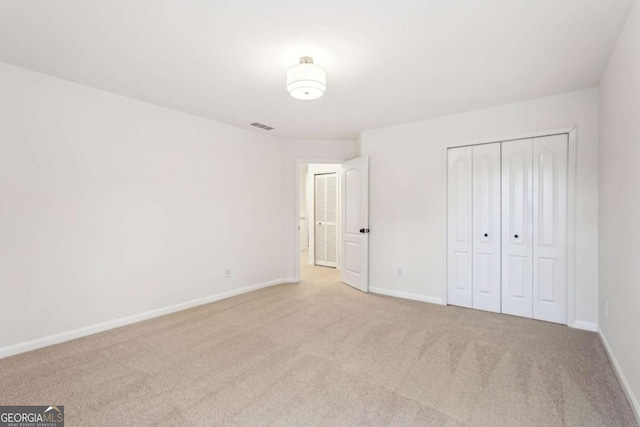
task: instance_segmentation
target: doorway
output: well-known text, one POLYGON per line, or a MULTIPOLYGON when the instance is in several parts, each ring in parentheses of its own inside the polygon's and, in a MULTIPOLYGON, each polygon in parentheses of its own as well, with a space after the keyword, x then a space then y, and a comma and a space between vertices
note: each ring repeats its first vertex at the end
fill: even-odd
POLYGON ((330 274, 335 282, 340 282, 364 292, 368 292, 369 227, 368 202, 368 177, 369 161, 367 157, 358 157, 347 161, 314 161, 296 160, 295 175, 295 253, 294 259, 295 281, 306 281, 308 276, 330 274), (335 206, 330 208, 322 204, 322 199, 326 205, 327 197, 333 199, 334 193, 337 200, 335 206), (326 237, 334 231, 335 227, 335 249, 333 237, 326 237), (336 267, 326 267, 332 261, 336 267), (323 197, 316 197, 318 193, 323 197))
POLYGON ((341 228, 340 201, 340 163, 299 163, 298 168, 297 186, 298 192, 298 206, 299 222, 298 229, 299 233, 298 240, 300 257, 299 262, 300 280, 305 281, 315 280, 338 275, 340 260, 340 232, 341 228))

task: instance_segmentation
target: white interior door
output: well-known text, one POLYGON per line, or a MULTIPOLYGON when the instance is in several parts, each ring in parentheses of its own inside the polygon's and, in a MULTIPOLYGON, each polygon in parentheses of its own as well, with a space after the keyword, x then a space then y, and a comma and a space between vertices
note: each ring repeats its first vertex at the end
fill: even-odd
POLYGON ((448 304, 471 308, 473 299, 472 290, 472 230, 473 226, 472 209, 472 146, 448 149, 448 185, 447 202, 448 206, 447 237, 448 242, 447 249, 447 294, 448 304))
POLYGON ((532 287, 533 245, 532 214, 533 210, 532 173, 532 155, 533 145, 531 139, 502 143, 502 299, 502 313, 532 318, 533 311, 533 302, 532 287))
POLYGON ((341 281, 364 292, 368 292, 368 238, 369 234, 368 213, 368 157, 360 157, 346 162, 342 164, 342 203, 343 215, 342 262, 341 281))
POLYGON ((566 134, 533 139, 533 222, 534 226, 533 247, 533 318, 536 319, 567 324, 567 273, 566 269, 567 261, 567 189, 568 167, 568 138, 566 134))
POLYGON ((472 151, 473 163, 473 227, 472 244, 473 250, 472 283, 473 294, 472 303, 472 308, 499 313, 501 309, 501 174, 501 150, 500 143, 494 143, 474 146, 472 151))
POLYGON ((338 216, 338 202, 337 173, 315 174, 315 201, 314 205, 315 231, 315 264, 323 266, 333 267, 337 267, 338 239, 338 228, 337 224, 338 216))

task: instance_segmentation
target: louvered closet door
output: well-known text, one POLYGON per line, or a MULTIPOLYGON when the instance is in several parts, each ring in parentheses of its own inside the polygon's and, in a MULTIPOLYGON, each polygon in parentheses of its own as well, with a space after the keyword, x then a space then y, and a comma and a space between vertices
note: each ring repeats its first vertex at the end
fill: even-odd
POLYGON ((473 164, 473 231, 472 244, 473 248, 472 285, 473 293, 472 308, 500 313, 501 309, 501 232, 500 228, 501 206, 501 150, 500 143, 474 146, 472 150, 473 164))
POLYGON ((448 149, 448 193, 447 198, 448 210, 447 233, 448 244, 447 255, 447 294, 448 304, 471 308, 472 304, 472 208, 472 146, 448 149))
POLYGON ((567 236, 567 188, 568 166, 568 138, 566 134, 533 139, 533 190, 534 194, 533 213, 534 234, 533 239, 533 318, 548 321, 567 324, 566 302, 567 298, 566 244, 567 236))
POLYGON ((338 204, 337 177, 336 173, 315 175, 315 263, 319 265, 333 267, 337 267, 337 243, 338 245, 337 226, 338 204))
POLYGON ((533 274, 532 270, 533 262, 533 241, 532 218, 533 206, 532 139, 505 142, 501 144, 502 154, 502 313, 532 318, 533 311, 533 294, 532 286, 533 274))

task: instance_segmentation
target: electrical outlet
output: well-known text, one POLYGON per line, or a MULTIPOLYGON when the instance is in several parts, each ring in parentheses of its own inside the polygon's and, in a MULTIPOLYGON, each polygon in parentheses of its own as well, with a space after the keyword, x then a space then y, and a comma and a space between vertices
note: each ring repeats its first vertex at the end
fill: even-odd
POLYGON ((398 268, 397 271, 397 277, 401 277, 399 278, 403 277, 403 273, 402 268, 398 268))
POLYGON ((225 271, 225 276, 226 278, 230 278, 231 277, 231 273, 230 269, 227 268, 225 271))

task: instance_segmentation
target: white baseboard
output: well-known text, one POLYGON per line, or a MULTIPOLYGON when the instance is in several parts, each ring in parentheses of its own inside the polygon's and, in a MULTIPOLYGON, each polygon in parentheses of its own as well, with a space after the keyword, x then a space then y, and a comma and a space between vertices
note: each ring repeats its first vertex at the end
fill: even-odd
POLYGON ((290 278, 284 278, 282 279, 282 283, 298 283, 299 281, 292 277, 288 277, 290 278))
POLYGON ((412 300, 431 303, 434 304, 443 305, 443 301, 442 298, 431 297, 423 295, 404 292, 392 290, 376 287, 370 287, 369 290, 372 294, 373 293, 390 296, 412 300))
POLYGON ((234 290, 217 294, 170 306, 94 325, 44 337, 42 338, 8 346, 0 349, 0 359, 14 355, 64 342, 138 322, 195 307, 271 286, 294 281, 292 278, 281 278, 234 290))
POLYGON ((589 331, 593 332, 597 332, 598 331, 598 327, 597 323, 586 322, 582 321, 575 321, 571 324, 567 326, 577 329, 589 331))
POLYGON ((640 425, 640 405, 623 372, 608 342, 602 332, 598 329, 597 333, 600 339, 612 365, 615 373, 624 391, 638 423, 640 425))

